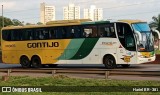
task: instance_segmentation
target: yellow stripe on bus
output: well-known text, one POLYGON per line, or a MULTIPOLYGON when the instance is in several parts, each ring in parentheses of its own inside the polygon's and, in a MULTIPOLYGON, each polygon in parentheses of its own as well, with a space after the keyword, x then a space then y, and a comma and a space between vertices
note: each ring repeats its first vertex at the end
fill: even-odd
POLYGON ((58 59, 57 58, 61 56, 69 44, 71 40, 69 39, 62 39, 58 40, 46 40, 24 41, 16 42, 16 45, 15 42, 10 42, 9 44, 6 40, 6 42, 3 42, 3 46, 2 49, 4 53, 2 54, 6 54, 6 53, 8 54, 4 56, 6 57, 2 59, 6 62, 8 62, 6 59, 11 58, 9 62, 10 64, 10 62, 13 63, 19 63, 19 59, 22 55, 26 55, 30 60, 33 55, 38 55, 40 58, 42 63, 46 63, 44 64, 50 63, 54 63, 58 61, 58 59))

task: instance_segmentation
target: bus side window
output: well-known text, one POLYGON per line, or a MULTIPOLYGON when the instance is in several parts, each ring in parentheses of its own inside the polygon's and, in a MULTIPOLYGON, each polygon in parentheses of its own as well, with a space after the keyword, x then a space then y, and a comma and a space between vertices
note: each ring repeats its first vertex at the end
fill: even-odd
POLYGON ((67 30, 66 32, 66 27, 61 27, 62 34, 62 38, 66 38, 66 34, 67 30))
POLYGON ((45 27, 42 31, 43 36, 44 38, 42 39, 49 39, 49 32, 45 27))
POLYGON ((113 26, 110 26, 111 36, 111 37, 116 38, 115 28, 114 27, 114 23, 113 26))
POLYGON ((61 27, 58 27, 54 30, 56 34, 56 38, 58 39, 61 39, 62 37, 62 32, 60 28, 61 27))
POLYGON ((83 26, 79 26, 80 34, 80 38, 84 38, 84 27, 83 26))
POLYGON ((116 36, 113 24, 106 24, 104 25, 100 25, 99 28, 99 34, 98 32, 99 36, 100 37, 108 37, 115 38, 116 36))
POLYGON ((28 40, 28 35, 26 31, 25 30, 24 28, 22 31, 21 29, 22 35, 22 40, 28 40))
POLYGON ((107 31, 106 33, 106 28, 104 27, 99 27, 99 36, 102 37, 106 37, 107 33, 106 35, 107 31))
POLYGON ((74 26, 68 26, 67 29, 66 38, 69 38, 70 39, 74 37, 74 33, 75 31, 73 27, 74 26))
POLYGON ((51 28, 47 31, 49 31, 49 39, 54 39, 56 37, 55 33, 54 28, 51 28))
POLYGON ((16 30, 12 30, 11 33, 11 41, 16 41, 20 39, 18 33, 20 31, 16 30))
POLYGON ((43 40, 44 38, 44 32, 43 34, 44 29, 35 29, 34 34, 34 39, 37 40, 43 40))
POLYGON ((10 41, 11 39, 11 31, 9 30, 3 30, 2 32, 2 36, 3 40, 10 41))
POLYGON ((26 32, 26 39, 29 40, 33 40, 34 37, 33 34, 32 30, 27 29, 25 32, 26 32))
POLYGON ((85 28, 84 31, 84 37, 89 38, 87 37, 91 37, 92 33, 92 29, 89 29, 85 28))
POLYGON ((86 38, 90 37, 89 38, 93 37, 97 37, 97 26, 91 25, 87 26, 85 26, 84 29, 84 37, 88 37, 86 38))
POLYGON ((82 33, 81 28, 80 26, 75 26, 74 29, 75 29, 74 38, 81 38, 82 37, 81 33, 82 35, 81 31, 82 33))
POLYGON ((22 36, 23 32, 22 29, 19 29, 18 33, 19 39, 21 42, 23 40, 22 36))
POLYGON ((65 29, 67 30, 66 34, 66 38, 70 38, 68 39, 75 38, 81 38, 82 37, 82 33, 81 28, 80 26, 69 26, 65 29))

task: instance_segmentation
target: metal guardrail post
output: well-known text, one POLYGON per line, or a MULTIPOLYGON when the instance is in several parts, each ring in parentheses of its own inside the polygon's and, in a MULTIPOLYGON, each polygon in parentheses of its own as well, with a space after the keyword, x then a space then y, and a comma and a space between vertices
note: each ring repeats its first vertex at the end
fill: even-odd
POLYGON ((8 69, 7 72, 7 76, 10 76, 11 70, 12 69, 8 69))
POLYGON ((52 70, 52 76, 54 77, 56 73, 56 70, 52 70))
POLYGON ((107 80, 109 75, 109 71, 105 71, 105 79, 107 80))

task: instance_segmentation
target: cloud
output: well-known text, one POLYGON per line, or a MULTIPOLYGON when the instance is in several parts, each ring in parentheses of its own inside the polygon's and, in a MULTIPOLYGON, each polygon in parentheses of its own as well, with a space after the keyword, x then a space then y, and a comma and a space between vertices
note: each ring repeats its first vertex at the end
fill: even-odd
POLYGON ((81 18, 83 18, 83 9, 85 8, 89 8, 91 4, 92 5, 96 5, 98 9, 99 8, 103 8, 104 12, 104 19, 113 18, 113 19, 116 18, 121 19, 122 17, 125 18, 134 18, 139 19, 143 18, 147 20, 151 18, 153 14, 154 15, 157 15, 156 11, 155 13, 153 13, 143 14, 143 12, 158 10, 160 8, 159 3, 160 5, 160 0, 2 0, 4 1, 0 0, 0 5, 4 5, 5 16, 12 18, 16 18, 27 22, 37 22, 39 21, 40 7, 40 3, 44 2, 47 4, 52 5, 56 7, 56 19, 62 19, 63 17, 63 8, 64 6, 68 6, 69 3, 75 3, 76 6, 80 6, 81 8, 81 18), (141 13, 142 11, 142 14, 133 15, 129 15, 127 14, 141 13), (142 4, 143 3, 145 4, 142 4))
POLYGON ((16 6, 16 2, 8 1, 4 1, 6 2, 0 2, 0 5, 3 5, 4 6, 4 10, 11 10, 16 6))
POLYGON ((96 5, 99 7, 102 7, 104 11, 104 16, 105 20, 107 18, 111 18, 115 19, 113 18, 119 19, 123 18, 136 19, 141 19, 150 20, 151 16, 149 13, 149 12, 153 12, 151 11, 158 9, 158 6, 155 6, 155 4, 160 3, 160 1, 156 0, 147 0, 149 1, 143 0, 133 0, 135 1, 131 0, 106 0, 108 1, 102 0, 98 0, 100 1, 96 1, 96 5), (146 13, 148 14, 145 14, 146 13))

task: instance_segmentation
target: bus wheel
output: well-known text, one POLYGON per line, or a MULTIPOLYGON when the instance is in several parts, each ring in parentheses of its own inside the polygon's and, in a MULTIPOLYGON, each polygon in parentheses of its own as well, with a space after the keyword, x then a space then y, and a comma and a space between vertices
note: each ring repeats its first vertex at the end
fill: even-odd
POLYGON ((130 64, 122 64, 121 66, 124 68, 126 68, 130 67, 130 64))
POLYGON ((39 57, 37 56, 33 56, 31 60, 31 64, 33 68, 41 68, 42 64, 41 66, 41 61, 39 57))
POLYGON ((116 68, 116 64, 115 59, 114 57, 110 55, 106 55, 103 59, 103 63, 107 69, 111 69, 116 68))
POLYGON ((22 56, 20 59, 20 63, 23 68, 27 68, 31 67, 31 64, 29 58, 25 56, 22 56))

